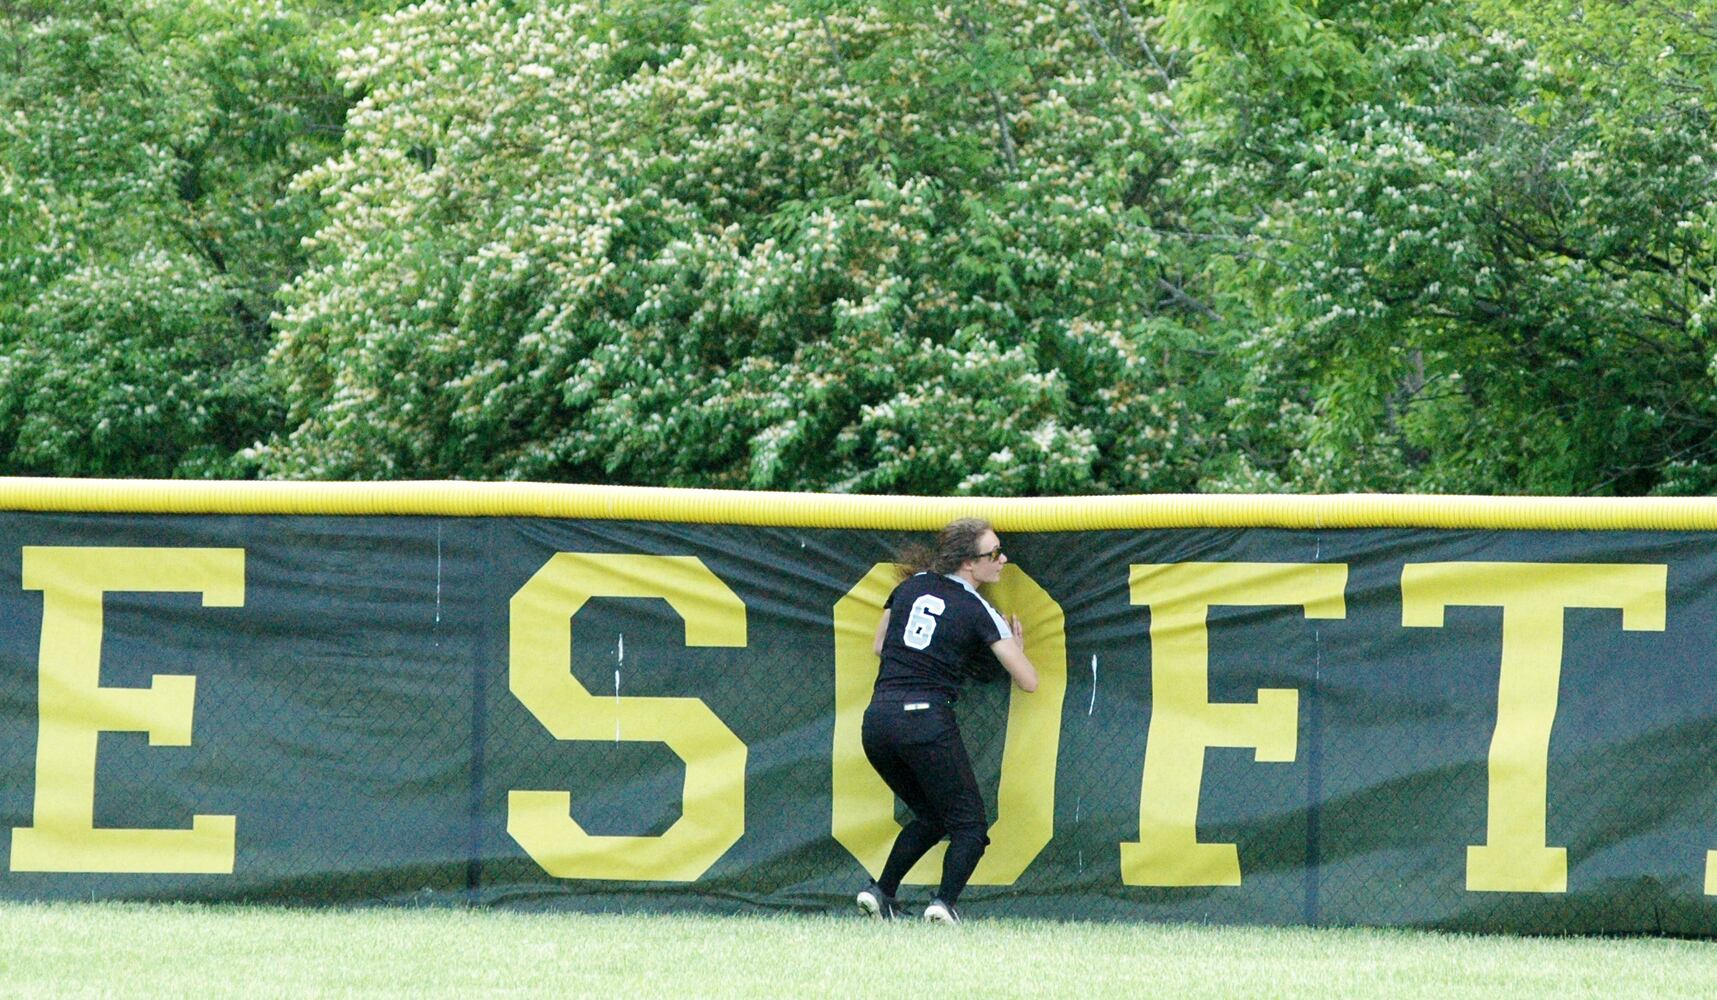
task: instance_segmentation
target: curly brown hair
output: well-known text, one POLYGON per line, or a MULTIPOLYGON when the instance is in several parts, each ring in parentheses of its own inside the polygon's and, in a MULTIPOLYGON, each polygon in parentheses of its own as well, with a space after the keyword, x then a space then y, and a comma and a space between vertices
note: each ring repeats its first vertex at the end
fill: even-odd
POLYGON ((951 574, 957 572, 962 564, 978 555, 977 542, 984 533, 993 530, 991 523, 985 519, 972 517, 955 520, 941 529, 933 543, 915 543, 904 548, 897 557, 903 579, 920 572, 951 574))

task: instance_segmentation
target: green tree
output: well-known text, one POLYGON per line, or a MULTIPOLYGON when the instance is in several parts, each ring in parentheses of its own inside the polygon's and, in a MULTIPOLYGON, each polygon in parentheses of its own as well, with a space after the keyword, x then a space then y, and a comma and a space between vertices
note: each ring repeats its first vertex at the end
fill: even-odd
POLYGON ((302 265, 300 241, 314 223, 314 201, 288 189, 292 175, 337 148, 348 99, 332 81, 331 36, 317 19, 268 3, 160 2, 156 0, 75 0, 0 5, 0 353, 0 464, 7 472, 58 475, 247 476, 255 466, 240 455, 280 420, 278 393, 265 372, 275 289, 302 265))
POLYGON ((373 43, 349 55, 342 78, 358 94, 346 153, 299 179, 329 205, 311 269, 287 290, 275 363, 287 381, 291 430, 264 455, 271 474, 322 477, 468 476, 870 491, 1027 493, 1192 488, 1227 391, 1219 365, 1221 303, 1203 300, 1201 263, 1160 234, 1182 224, 1158 183, 1175 158, 1172 81, 1152 66, 1124 7, 1085 18, 1017 0, 953 9, 916 4, 889 7, 523 3, 425 4, 393 19, 373 43))
POLYGON ((997 0, 947 7, 914 0, 678 3, 653 0, 428 2, 76 0, 0 4, 0 469, 39 474, 521 478, 854 491, 1030 493, 1229 489, 1684 493, 1717 489, 1716 294, 1717 14, 1669 1, 1077 0, 1063 7, 997 0))
POLYGON ((1717 423, 1708 322, 1717 267, 1709 192, 1717 174, 1710 106, 1701 90, 1717 69, 1711 35, 1663 5, 1641 5, 1612 36, 1541 4, 1529 39, 1515 10, 1505 26, 1458 9, 1366 15, 1377 25, 1417 24, 1411 33, 1394 28, 1365 40, 1369 86, 1329 123, 1309 129, 1291 116, 1210 154, 1222 167, 1228 205, 1256 205, 1257 220, 1238 229, 1269 250, 1248 277, 1264 298, 1249 360, 1253 384, 1230 432, 1273 440, 1233 481, 1310 490, 1382 489, 1439 492, 1625 493, 1709 491, 1717 423), (1672 59, 1652 63, 1632 48, 1640 19, 1655 18, 1681 39, 1672 59), (1627 72, 1579 55, 1594 45, 1633 68, 1627 72))

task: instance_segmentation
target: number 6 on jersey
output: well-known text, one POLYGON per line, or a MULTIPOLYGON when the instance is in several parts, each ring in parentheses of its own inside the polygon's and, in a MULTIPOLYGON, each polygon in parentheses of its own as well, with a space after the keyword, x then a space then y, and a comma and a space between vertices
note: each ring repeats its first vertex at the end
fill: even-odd
POLYGON ((918 598, 912 605, 904 632, 903 641, 909 648, 924 650, 929 646, 938 623, 937 617, 945 610, 946 605, 943 599, 927 594, 918 598))

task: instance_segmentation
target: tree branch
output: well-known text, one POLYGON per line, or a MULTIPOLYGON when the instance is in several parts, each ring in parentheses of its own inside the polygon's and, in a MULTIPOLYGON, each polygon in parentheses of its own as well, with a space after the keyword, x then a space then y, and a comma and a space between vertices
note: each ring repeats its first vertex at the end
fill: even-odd
POLYGON ((1139 27, 1135 23, 1126 7, 1126 0, 1115 0, 1115 5, 1129 31, 1134 38, 1136 43, 1166 85, 1172 83, 1172 78, 1139 27))
POLYGON ((1112 62, 1118 62, 1117 57, 1100 31, 1094 17, 1085 0, 1076 0, 1084 20, 1088 32, 1096 42, 1107 59, 1112 62))
MULTIPOLYGON (((1010 175, 1018 175, 1018 157, 1010 126, 1002 106, 1000 95, 986 78, 984 85, 989 97, 993 113, 997 126, 1004 157, 1010 175)), ((960 17, 960 24, 972 44, 981 44, 981 39, 970 19, 963 13, 960 17)))
POLYGON ((832 56, 839 77, 843 85, 847 85, 849 81, 846 73, 845 62, 830 28, 825 15, 819 11, 817 17, 832 56))
POLYGON ((1184 306, 1220 322, 1223 317, 1209 306, 1188 294, 1185 290, 1164 278, 1159 276, 1156 282, 1158 287, 1184 306))

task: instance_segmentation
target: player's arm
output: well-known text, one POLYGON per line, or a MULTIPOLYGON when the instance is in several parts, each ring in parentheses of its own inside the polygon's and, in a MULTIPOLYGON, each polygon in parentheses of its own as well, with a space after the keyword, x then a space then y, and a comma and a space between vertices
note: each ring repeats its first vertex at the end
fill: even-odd
POLYGON ((885 608, 877 626, 873 646, 874 653, 879 656, 882 651, 891 615, 891 610, 885 608))
POLYGON ((990 649, 1019 688, 1028 693, 1035 692, 1038 682, 1037 671, 1024 650, 1022 625, 1017 615, 1009 615, 1009 625, 1013 636, 992 643, 990 649))

